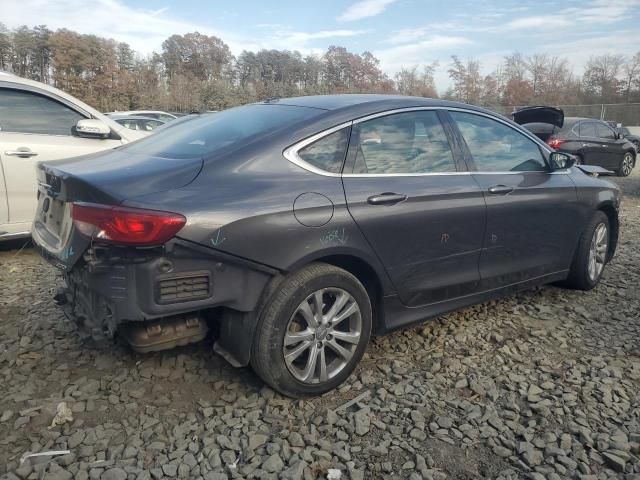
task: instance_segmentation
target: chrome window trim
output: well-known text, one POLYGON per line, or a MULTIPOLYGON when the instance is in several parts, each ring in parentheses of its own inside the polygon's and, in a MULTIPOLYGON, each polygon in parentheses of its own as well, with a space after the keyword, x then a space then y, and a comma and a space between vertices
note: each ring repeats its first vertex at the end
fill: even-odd
MULTIPOLYGON (((553 151, 547 145, 534 135, 528 132, 523 127, 521 131, 508 122, 495 115, 459 107, 433 106, 408 107, 384 111, 358 118, 352 121, 345 122, 313 135, 288 147, 283 151, 283 155, 287 160, 303 169, 316 174, 329 177, 363 178, 370 177, 408 177, 481 174, 506 174, 510 175, 532 173, 539 173, 543 171, 524 171, 520 172, 508 171, 483 172, 475 171, 438 172, 418 173, 386 173, 374 174, 334 173, 323 170, 303 160, 298 154, 301 149, 331 134, 344 128, 377 118, 395 114, 416 111, 434 111, 439 110, 456 111, 478 115, 497 121, 528 138, 541 147, 549 154, 553 151)), ((571 171, 554 171, 546 173, 567 174, 571 171)))
POLYGON ((342 177, 347 178, 358 178, 393 177, 412 177, 435 176, 442 176, 471 175, 477 172, 463 171, 465 172, 440 172, 418 173, 373 173, 369 174, 365 173, 360 173, 356 174, 352 173, 348 173, 342 174, 342 177))
POLYGON ((283 152, 283 156, 292 163, 310 172, 325 176, 334 177, 341 177, 343 173, 334 173, 323 170, 303 160, 298 154, 301 149, 323 138, 344 128, 350 127, 353 123, 352 120, 333 127, 313 135, 287 148, 283 152))
POLYGON ((459 111, 464 113, 468 113, 481 116, 492 119, 501 123, 505 125, 518 133, 523 135, 528 138, 541 147, 548 153, 552 153, 553 151, 546 143, 542 142, 539 138, 528 131, 524 127, 516 128, 508 122, 496 116, 490 115, 483 112, 479 112, 471 110, 463 109, 455 107, 456 108, 450 108, 447 110, 454 111, 459 111))

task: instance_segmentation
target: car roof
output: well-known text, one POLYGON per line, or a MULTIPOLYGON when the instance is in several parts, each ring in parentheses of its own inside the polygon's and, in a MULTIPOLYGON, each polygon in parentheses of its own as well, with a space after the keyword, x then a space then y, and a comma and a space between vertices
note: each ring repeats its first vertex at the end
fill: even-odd
POLYGON ((394 105, 398 108, 417 106, 450 107, 461 107, 482 110, 476 107, 466 104, 431 98, 384 94, 335 94, 333 95, 327 95, 305 96, 285 98, 276 98, 268 99, 257 103, 268 104, 275 104, 296 106, 314 108, 328 110, 336 110, 347 107, 367 104, 374 108, 383 104, 394 105))
POLYGON ((119 111, 109 112, 108 115, 133 115, 146 113, 159 114, 174 116, 174 115, 168 112, 163 111, 151 110, 130 110, 126 111, 119 111))
POLYGON ((565 117, 565 120, 573 125, 574 124, 581 121, 593 121, 595 122, 606 123, 602 121, 602 120, 594 118, 580 117, 565 117))
POLYGON ((116 114, 112 114, 108 117, 117 120, 140 120, 153 121, 158 122, 165 123, 163 120, 147 117, 140 115, 126 115, 116 114))

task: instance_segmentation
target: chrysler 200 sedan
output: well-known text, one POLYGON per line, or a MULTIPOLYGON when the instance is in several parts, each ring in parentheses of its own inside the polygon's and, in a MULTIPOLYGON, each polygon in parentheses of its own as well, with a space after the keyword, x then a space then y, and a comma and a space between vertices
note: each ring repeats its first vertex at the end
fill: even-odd
POLYGON ((459 308, 553 281, 586 291, 596 286, 615 250, 618 236, 619 190, 597 176, 602 167, 573 165, 572 157, 552 150, 537 137, 505 118, 473 106, 421 98, 369 95, 338 95, 269 100, 196 119, 112 151, 71 160, 39 164, 39 208, 31 235, 43 256, 63 271, 67 287, 55 297, 72 319, 96 338, 119 336, 140 351, 159 350, 200 340, 211 330, 215 337, 214 350, 235 366, 250 365, 264 381, 281 393, 296 397, 317 395, 335 388, 349 376, 362 356, 371 335, 385 333, 459 308))

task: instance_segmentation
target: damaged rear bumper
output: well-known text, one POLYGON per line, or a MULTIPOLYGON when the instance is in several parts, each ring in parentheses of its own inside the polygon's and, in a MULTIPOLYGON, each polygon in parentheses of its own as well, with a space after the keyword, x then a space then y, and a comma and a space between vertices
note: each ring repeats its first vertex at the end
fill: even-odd
POLYGON ((267 282, 278 272, 274 269, 175 238, 163 247, 144 248, 105 246, 91 246, 73 267, 64 273, 66 288, 56 296, 57 302, 63 307, 67 316, 96 339, 112 337, 122 325, 121 332, 140 351, 160 350, 161 344, 168 348, 190 342, 185 338, 200 339, 206 335, 206 325, 201 316, 193 313, 205 312, 216 307, 223 307, 241 313, 254 311, 267 282), (143 324, 145 331, 135 329, 143 324), (168 335, 170 329, 175 335, 168 335))

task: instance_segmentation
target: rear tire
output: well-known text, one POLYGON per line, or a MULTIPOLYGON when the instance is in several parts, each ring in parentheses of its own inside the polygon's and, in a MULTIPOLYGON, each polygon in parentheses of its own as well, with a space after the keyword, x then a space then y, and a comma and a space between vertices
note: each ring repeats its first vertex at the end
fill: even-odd
POLYGON ((275 390, 290 397, 301 398, 319 395, 335 388, 346 380, 359 362, 367 346, 371 332, 372 322, 371 303, 366 290, 356 277, 344 270, 328 264, 315 263, 289 275, 263 309, 254 338, 251 361, 254 371, 275 390))
POLYGON ((601 211, 597 211, 588 223, 581 236, 574 256, 569 275, 565 283, 566 287, 582 290, 592 290, 599 282, 608 259, 609 248, 610 242, 610 227, 608 217, 601 211))
POLYGON ((625 177, 629 176, 633 170, 635 157, 634 153, 629 151, 625 153, 619 167, 617 171, 618 176, 625 177))

